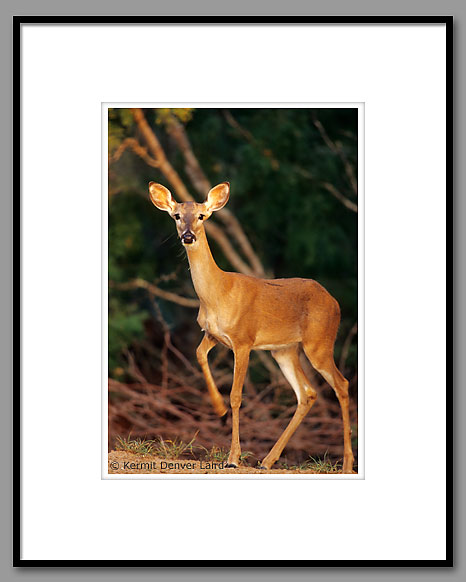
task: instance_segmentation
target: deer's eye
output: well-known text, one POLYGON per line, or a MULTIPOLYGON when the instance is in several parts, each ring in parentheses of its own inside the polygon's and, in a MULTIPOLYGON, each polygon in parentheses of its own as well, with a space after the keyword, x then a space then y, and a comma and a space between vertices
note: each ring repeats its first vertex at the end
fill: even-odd
POLYGON ((199 220, 203 220, 205 217, 205 215, 201 214, 199 216, 199 220))
POLYGON ((180 216, 178 213, 174 215, 174 217, 177 221, 178 220, 180 219, 180 216))

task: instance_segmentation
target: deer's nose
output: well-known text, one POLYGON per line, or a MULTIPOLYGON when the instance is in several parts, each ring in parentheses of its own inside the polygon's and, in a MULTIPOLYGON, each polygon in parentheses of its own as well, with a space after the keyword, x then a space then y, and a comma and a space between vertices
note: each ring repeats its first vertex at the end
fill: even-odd
POLYGON ((195 236, 192 232, 188 231, 186 232, 184 232, 181 236, 181 241, 185 244, 191 244, 196 241, 196 237, 195 236))

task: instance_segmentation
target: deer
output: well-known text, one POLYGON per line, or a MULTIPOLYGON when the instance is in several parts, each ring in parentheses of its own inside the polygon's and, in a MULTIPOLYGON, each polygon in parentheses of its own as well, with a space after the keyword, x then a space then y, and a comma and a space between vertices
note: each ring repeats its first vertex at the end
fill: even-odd
POLYGON ((336 366, 334 359, 334 346, 340 321, 340 308, 338 303, 322 285, 311 279, 298 278, 264 279, 240 273, 223 271, 217 265, 210 250, 204 227, 205 221, 227 204, 230 194, 230 182, 223 182, 210 189, 203 204, 192 201, 177 203, 168 189, 161 184, 149 182, 149 193, 152 203, 159 209, 168 213, 175 222, 178 235, 187 253, 193 285, 200 302, 197 321, 204 335, 196 351, 197 360, 202 370, 213 407, 217 415, 224 418, 228 411, 223 398, 216 385, 208 364, 208 354, 215 345, 222 344, 232 350, 234 355, 234 371, 230 397, 232 430, 231 445, 226 468, 239 468, 241 452, 239 426, 239 413, 242 401, 242 392, 251 350, 269 350, 296 395, 297 407, 289 423, 270 451, 259 465, 259 469, 270 470, 279 458, 286 445, 316 401, 317 393, 303 370, 299 357, 301 349, 313 367, 330 385, 336 393, 342 413, 344 450, 343 473, 352 473, 354 459, 352 450, 348 387, 349 383, 336 366))

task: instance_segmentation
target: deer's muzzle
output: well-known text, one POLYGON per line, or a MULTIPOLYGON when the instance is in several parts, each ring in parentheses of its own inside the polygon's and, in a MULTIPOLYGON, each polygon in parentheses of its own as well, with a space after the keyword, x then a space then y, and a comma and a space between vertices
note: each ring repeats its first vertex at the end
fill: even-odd
POLYGON ((183 244, 189 245, 195 242, 196 241, 196 237, 193 232, 187 231, 182 234, 181 237, 180 237, 183 244))

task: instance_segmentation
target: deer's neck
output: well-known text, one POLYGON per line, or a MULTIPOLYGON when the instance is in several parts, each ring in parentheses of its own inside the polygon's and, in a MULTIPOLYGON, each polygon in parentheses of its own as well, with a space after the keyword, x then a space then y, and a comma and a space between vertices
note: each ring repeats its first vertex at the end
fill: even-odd
POLYGON ((186 249, 189 262, 191 275, 194 287, 199 299, 205 303, 209 303, 218 292, 223 272, 216 264, 211 253, 204 230, 202 230, 197 237, 197 243, 192 247, 185 247, 186 249))

